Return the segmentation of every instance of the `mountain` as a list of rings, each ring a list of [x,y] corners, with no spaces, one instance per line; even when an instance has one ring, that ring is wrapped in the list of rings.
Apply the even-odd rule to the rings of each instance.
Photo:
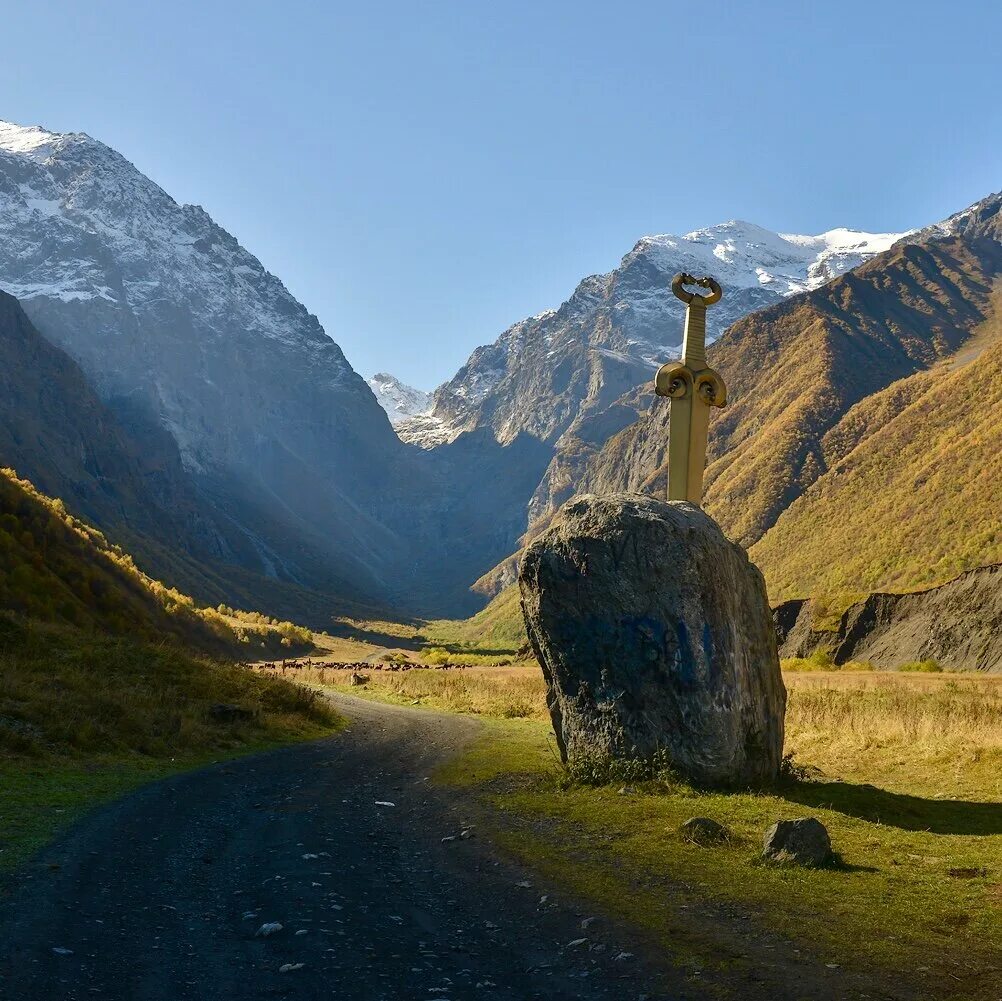
[[[430,415],[400,426],[401,437],[427,447],[453,440],[461,432],[487,426],[502,443],[523,432],[552,443],[580,416],[605,408],[630,388],[648,380],[653,369],[679,352],[684,312],[670,290],[671,277],[679,271],[714,274],[726,290],[722,304],[708,312],[708,334],[712,338],[747,313],[818,286],[891,246],[902,234],[874,234],[838,229],[816,236],[780,235],[746,222],[732,221],[680,236],[662,235],[642,238],[612,273],[585,278],[564,305],[514,324],[492,345],[478,348],[455,377],[436,390]]]
[[[752,314],[733,325],[711,349],[711,362],[727,382],[731,404],[712,421],[704,505],[730,536],[745,544],[766,575],[772,597],[906,587],[940,582],[967,568],[1002,559],[996,488],[1000,470],[997,453],[1002,429],[998,282],[1002,274],[1002,242],[998,239],[1002,197],[995,194],[939,225],[912,235],[884,253],[822,287]],[[620,404],[643,416],[584,457],[573,489],[594,492],[623,490],[664,491],[668,406],[643,390]]]
[[[198,206],[180,205],[118,153],[88,136],[0,124],[0,287],[17,297],[43,336],[67,352],[79,365],[104,404],[126,424],[168,433],[203,501],[243,540],[241,560],[246,569],[297,585],[344,594],[382,596],[391,588],[396,566],[408,563],[409,548],[391,523],[400,516],[400,466],[407,454],[365,381],[353,371],[338,347],[278,280]]]
[[[385,373],[377,373],[366,381],[374,394],[377,401],[389,418],[392,425],[396,425],[409,418],[424,414],[431,407],[431,394],[407,385],[395,377]]]
[[[197,206],[179,204],[117,152],[83,133],[65,134],[0,123],[0,288],[16,296],[40,335],[74,359],[107,411],[144,448],[171,447],[195,495],[200,518],[228,542],[226,583],[239,582],[248,604],[289,614],[290,599],[308,603],[311,623],[322,625],[322,604],[344,611],[347,604],[417,614],[458,614],[475,610],[481,601],[469,592],[469,583],[507,554],[524,527],[524,503],[545,469],[548,453],[526,434],[500,444],[487,431],[459,436],[433,455],[401,441],[368,384],[353,369],[317,321],[260,262]],[[6,462],[19,467],[23,459],[16,448]]]

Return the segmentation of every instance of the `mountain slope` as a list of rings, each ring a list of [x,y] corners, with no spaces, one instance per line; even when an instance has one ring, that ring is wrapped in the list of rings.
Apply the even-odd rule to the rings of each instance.
[[[310,639],[308,631],[288,624],[273,623],[261,616],[225,617],[214,610],[201,608],[190,598],[149,577],[137,568],[129,555],[110,543],[101,533],[68,513],[62,501],[48,498],[8,469],[0,469],[0,613],[13,613],[18,617],[100,633],[159,641],[169,637],[204,651],[246,654],[256,649],[280,649],[281,641],[303,643]]]
[[[0,464],[14,466],[47,494],[62,498],[73,510],[96,522],[171,539],[177,548],[217,559],[225,554],[225,543],[199,509],[170,436],[149,427],[141,446],[92,390],[77,364],[38,333],[14,298],[0,291]]]
[[[766,571],[774,598],[907,588],[942,583],[973,567],[1002,562],[1002,509],[998,494],[1002,466],[1002,294],[992,318],[975,333],[971,347],[939,365],[901,381],[860,402],[821,440],[827,470],[781,516],[750,553]]]
[[[77,361],[103,401],[128,424],[167,429],[198,489],[245,539],[243,562],[250,569],[299,584],[343,591],[348,584],[362,593],[379,591],[408,550],[380,509],[405,451],[369,389],[317,322],[259,262],[196,206],[181,206],[116,152],[84,134],[61,135],[6,124],[0,125],[0,287],[16,295],[38,329]]]
[[[756,542],[798,496],[825,472],[827,461],[822,440],[857,402],[950,356],[967,341],[988,312],[992,286],[1002,271],[1002,245],[990,238],[978,235],[934,238],[918,244],[903,243],[822,288],[739,320],[711,350],[711,363],[724,375],[732,402],[712,424],[704,505],[732,537],[749,546]],[[593,492],[629,489],[663,491],[667,445],[667,404],[655,400],[642,419],[616,436],[587,461],[576,489]]]
[[[820,649],[829,654],[837,665],[853,660],[872,662],[884,668],[931,660],[943,670],[1002,671],[1002,564],[979,566],[933,588],[905,593],[872,593],[852,604],[832,623],[829,605],[812,600],[788,600],[774,609],[782,657],[808,657]]]

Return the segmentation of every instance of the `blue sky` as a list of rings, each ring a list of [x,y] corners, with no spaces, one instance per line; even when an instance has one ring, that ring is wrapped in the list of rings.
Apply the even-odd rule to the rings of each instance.
[[[669,2],[299,2],[35,2],[1,3],[0,118],[67,131],[86,131],[120,150],[179,200],[199,203],[265,262],[320,319],[363,375],[383,368],[427,389],[449,377],[477,344],[492,341],[508,324],[562,301],[582,276],[610,269],[644,233],[683,232],[736,216],[779,231],[818,232],[841,225],[876,231],[902,230],[941,218],[1002,185],[1002,4],[895,2],[714,4],[710,16],[694,16],[695,5]]]

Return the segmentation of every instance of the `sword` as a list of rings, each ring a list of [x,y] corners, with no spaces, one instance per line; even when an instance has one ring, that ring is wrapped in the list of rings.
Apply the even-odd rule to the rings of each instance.
[[[722,290],[716,280],[708,276],[697,278],[681,272],[672,279],[672,290],[675,296],[687,304],[681,362],[673,362],[661,366],[655,377],[655,394],[670,399],[668,478],[668,499],[687,501],[700,506],[708,436],[709,411],[711,407],[723,407],[726,403],[726,387],[720,375],[708,367],[705,354],[706,308],[722,299]],[[686,284],[708,289],[711,294],[704,296],[684,289]]]

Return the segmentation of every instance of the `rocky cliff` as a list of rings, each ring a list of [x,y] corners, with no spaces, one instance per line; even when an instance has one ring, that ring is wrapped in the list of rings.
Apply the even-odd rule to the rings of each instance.
[[[784,602],[774,610],[782,657],[806,657],[818,649],[830,652],[838,665],[853,660],[870,662],[887,669],[911,662],[934,660],[942,669],[1002,672],[1002,563],[973,569],[938,587],[914,593],[874,593],[853,604],[842,614],[834,628],[817,626],[818,611],[813,602],[799,599]]]

